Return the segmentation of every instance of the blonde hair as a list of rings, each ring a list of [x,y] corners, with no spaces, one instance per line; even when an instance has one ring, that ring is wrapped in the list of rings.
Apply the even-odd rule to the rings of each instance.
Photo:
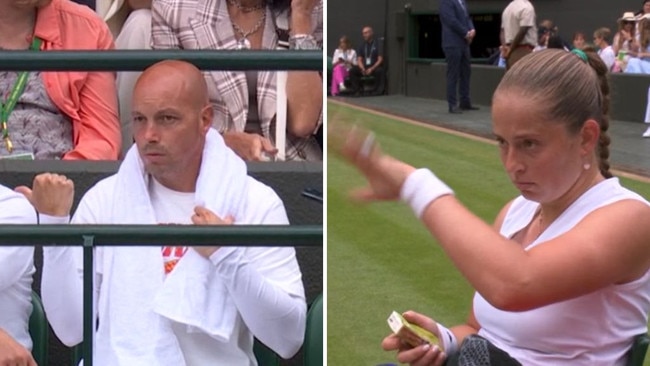
[[[540,104],[546,106],[547,116],[550,120],[559,121],[565,124],[569,133],[576,134],[580,131],[585,122],[590,119],[597,121],[600,127],[600,136],[597,150],[600,172],[606,178],[612,177],[609,161],[609,146],[611,141],[607,132],[609,127],[610,92],[607,78],[608,72],[607,67],[595,52],[584,52],[587,57],[586,61],[574,53],[556,49],[548,49],[533,53],[521,59],[504,75],[495,92],[495,96],[500,92],[514,90],[523,96],[534,100]]]
[[[642,18],[638,25],[639,39],[640,44],[643,49],[646,49],[650,43],[650,20],[646,18]]]
[[[611,42],[610,37],[611,37],[611,33],[610,29],[605,27],[600,27],[602,28],[598,28],[594,33],[594,36],[601,38],[608,43],[610,43]]]

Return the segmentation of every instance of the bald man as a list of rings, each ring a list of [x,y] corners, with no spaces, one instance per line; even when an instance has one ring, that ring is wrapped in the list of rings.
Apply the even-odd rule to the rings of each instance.
[[[383,70],[383,50],[380,43],[375,39],[373,29],[369,26],[365,26],[362,30],[362,34],[364,42],[357,48],[357,63],[350,71],[350,80],[351,88],[357,95],[361,94],[363,86],[360,79],[365,76],[371,76],[375,77],[375,87],[373,93],[377,95],[383,94],[384,89],[385,77]]]
[[[302,345],[306,320],[306,305],[301,276],[293,247],[255,248],[219,247],[216,239],[214,247],[188,247],[186,243],[171,247],[98,247],[95,252],[95,306],[98,325],[95,336],[95,364],[103,365],[254,365],[253,336],[285,358],[293,356]],[[181,224],[185,225],[288,224],[283,204],[272,189],[247,175],[246,164],[224,144],[221,134],[210,128],[213,112],[208,100],[206,83],[199,70],[190,64],[179,61],[162,61],[145,70],[136,83],[133,98],[133,126],[135,145],[130,149],[116,174],[99,182],[84,195],[72,220],[76,224]],[[44,305],[53,329],[62,342],[72,347],[82,341],[82,254],[79,248],[48,247],[45,251],[42,288]]]

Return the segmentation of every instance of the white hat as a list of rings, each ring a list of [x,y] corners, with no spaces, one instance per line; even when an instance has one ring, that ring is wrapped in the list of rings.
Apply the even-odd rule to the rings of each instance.
[[[624,12],[623,16],[617,20],[620,22],[627,21],[635,22],[633,21],[638,21],[638,19],[633,12]]]

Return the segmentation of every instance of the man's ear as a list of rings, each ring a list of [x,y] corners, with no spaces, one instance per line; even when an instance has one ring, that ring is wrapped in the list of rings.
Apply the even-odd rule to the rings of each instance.
[[[211,104],[208,103],[201,111],[201,128],[204,133],[208,133],[207,132],[212,125],[213,115],[214,117],[214,111]]]

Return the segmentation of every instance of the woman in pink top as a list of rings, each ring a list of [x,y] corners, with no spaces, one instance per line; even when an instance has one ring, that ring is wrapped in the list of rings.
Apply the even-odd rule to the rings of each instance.
[[[6,158],[86,160],[112,160],[117,159],[121,141],[118,117],[117,97],[114,73],[81,71],[69,72],[13,72],[1,71],[0,76],[0,96],[2,103],[0,118],[0,157]],[[12,50],[30,50],[37,52],[56,50],[105,50],[114,48],[112,37],[105,23],[90,9],[67,0],[8,0],[0,2],[0,53]]]

